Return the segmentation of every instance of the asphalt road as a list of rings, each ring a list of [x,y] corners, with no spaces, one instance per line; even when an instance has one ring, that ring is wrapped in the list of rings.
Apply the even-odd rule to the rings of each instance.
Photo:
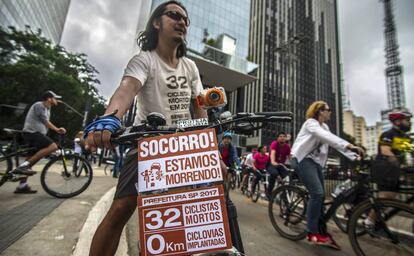
[[[267,202],[261,199],[256,203],[254,203],[248,198],[241,194],[238,190],[231,191],[231,198],[237,209],[239,226],[240,228],[244,247],[246,255],[264,256],[267,255],[281,255],[286,256],[313,255],[318,256],[323,255],[329,256],[354,255],[347,238],[338,228],[331,228],[330,232],[334,237],[339,245],[343,248],[340,252],[336,250],[319,246],[310,245],[305,240],[296,242],[281,237],[273,227],[268,217]]]

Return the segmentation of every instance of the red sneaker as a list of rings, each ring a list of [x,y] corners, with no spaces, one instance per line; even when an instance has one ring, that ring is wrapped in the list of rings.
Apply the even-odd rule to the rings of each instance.
[[[316,233],[315,234],[309,233],[307,236],[308,242],[315,244],[322,245],[327,243],[330,242],[330,238],[327,236],[326,236]]]
[[[315,234],[311,234],[311,233],[307,235],[308,242],[312,243],[311,244],[327,246],[335,249],[340,250],[340,248],[337,243],[333,240],[332,236],[328,234],[329,235]]]

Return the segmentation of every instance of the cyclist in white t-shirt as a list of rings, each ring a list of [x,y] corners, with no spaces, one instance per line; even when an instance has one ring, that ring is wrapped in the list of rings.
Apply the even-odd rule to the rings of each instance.
[[[253,157],[256,152],[257,154],[257,149],[253,149],[252,152],[247,155],[245,161],[243,162],[242,177],[242,185],[240,189],[243,190],[247,185],[247,183],[249,175],[253,170],[253,165],[254,161]]]
[[[110,135],[120,128],[119,120],[130,107],[135,96],[137,96],[137,111],[135,123],[140,123],[150,112],[159,112],[166,116],[167,124],[172,124],[181,119],[191,119],[190,110],[190,105],[192,105],[195,118],[207,117],[207,113],[196,104],[192,104],[199,93],[202,89],[202,85],[197,67],[193,61],[185,57],[186,51],[185,38],[189,24],[188,13],[183,5],[175,1],[169,1],[158,6],[152,14],[147,24],[146,29],[138,38],[138,43],[142,51],[131,59],[128,64],[121,82],[111,99],[105,114],[108,115],[93,122],[85,128],[87,134],[86,143],[89,148],[93,150],[99,147],[110,148]],[[93,238],[90,250],[90,255],[115,255],[121,233],[123,228],[137,206],[137,191],[136,187],[137,177],[137,170],[136,150],[131,150],[128,155],[121,171],[114,200],[106,216],[99,226]]]

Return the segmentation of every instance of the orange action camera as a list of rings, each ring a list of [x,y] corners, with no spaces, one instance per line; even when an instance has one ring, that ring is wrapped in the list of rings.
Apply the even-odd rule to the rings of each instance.
[[[205,109],[207,109],[215,107],[221,107],[226,105],[227,104],[227,100],[224,88],[222,87],[214,87],[212,88],[206,89],[201,92],[197,97],[197,102],[199,106]]]

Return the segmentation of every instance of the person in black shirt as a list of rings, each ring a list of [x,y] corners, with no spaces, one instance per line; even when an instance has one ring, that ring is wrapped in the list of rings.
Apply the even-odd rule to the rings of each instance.
[[[401,164],[405,164],[404,154],[412,142],[408,134],[411,128],[410,120],[412,116],[409,112],[393,112],[389,114],[389,119],[393,125],[391,129],[381,134],[378,145],[378,154],[376,162],[373,167],[374,177],[377,181],[379,190],[386,191],[392,191],[397,190]]]
[[[392,199],[397,196],[396,190],[398,190],[401,170],[401,166],[405,164],[405,155],[411,146],[412,141],[408,134],[411,128],[411,123],[410,121],[412,114],[408,112],[393,112],[389,114],[389,119],[393,125],[391,129],[381,134],[378,145],[378,154],[372,166],[372,174],[374,179],[378,186],[379,193],[378,194],[379,197]],[[374,227],[376,218],[375,213],[371,211],[368,218],[365,219],[364,224],[368,229]]]

